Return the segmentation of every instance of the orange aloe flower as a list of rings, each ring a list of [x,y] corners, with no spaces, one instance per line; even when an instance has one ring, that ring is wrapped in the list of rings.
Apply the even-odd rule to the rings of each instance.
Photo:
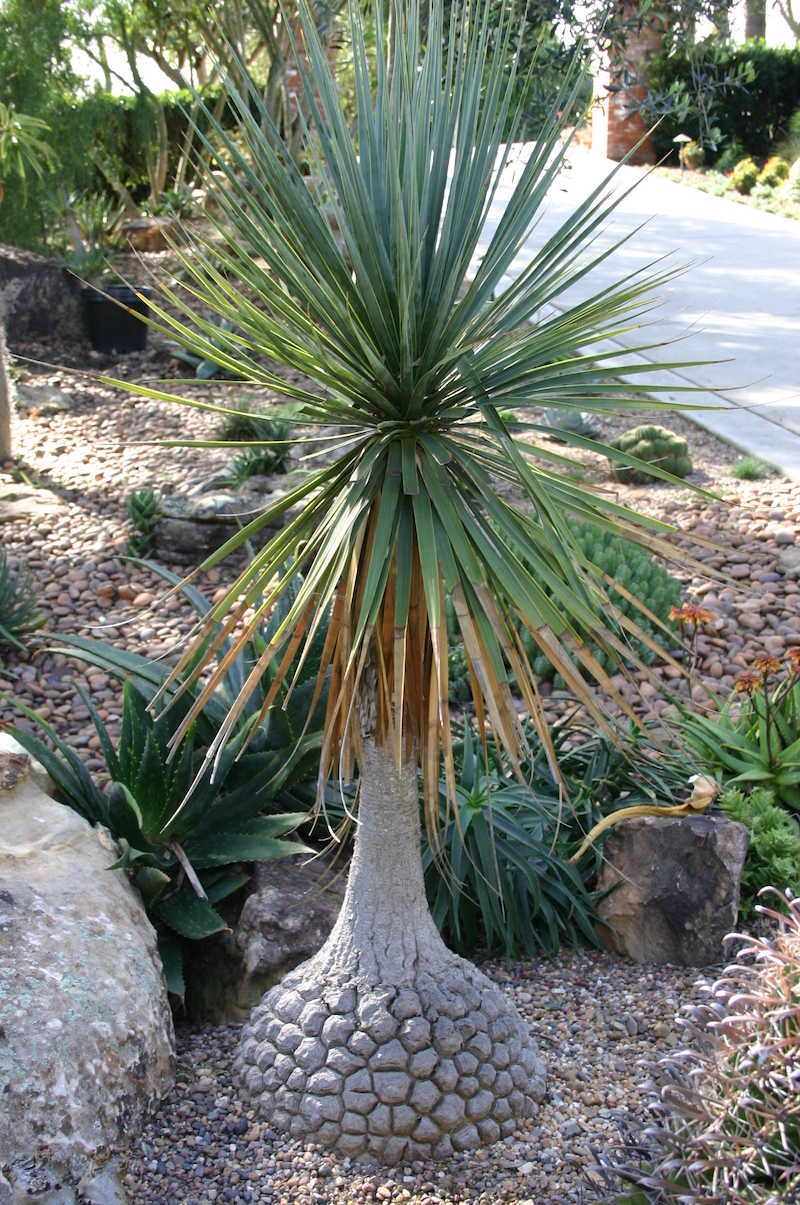
[[[755,658],[753,663],[756,669],[760,671],[762,675],[766,676],[780,672],[781,666],[781,661],[773,655],[766,653],[760,653]]]
[[[740,692],[751,695],[761,687],[762,681],[761,675],[747,669],[736,677],[734,683],[734,692]]]
[[[670,612],[670,620],[676,620],[679,624],[690,623],[697,625],[711,622],[711,615],[708,610],[696,604],[684,603],[680,608],[672,606]]]

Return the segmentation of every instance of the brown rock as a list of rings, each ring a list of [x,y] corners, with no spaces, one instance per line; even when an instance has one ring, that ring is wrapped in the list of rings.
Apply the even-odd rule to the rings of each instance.
[[[187,1009],[191,1017],[221,1023],[245,1021],[265,992],[282,978],[284,974],[317,952],[328,936],[339,913],[344,893],[344,876],[335,877],[339,869],[321,858],[310,861],[307,855],[257,863],[252,892],[245,900],[238,920],[225,914],[232,931],[198,944],[186,969]]]
[[[62,260],[45,258],[36,254],[0,244],[0,291],[4,313],[7,342],[12,350],[31,340],[45,337],[73,342],[85,340],[87,334],[86,319],[81,293],[81,284],[66,268]]]
[[[734,928],[737,921],[741,873],[750,838],[746,827],[719,816],[697,815],[682,818],[640,817],[624,821],[605,838],[603,867],[598,884],[598,892],[610,891],[597,908],[606,924],[598,927],[599,936],[611,948],[625,953],[638,963],[658,962],[701,967],[723,961],[723,939]]]
[[[737,579],[742,579],[750,576],[750,566],[747,564],[730,564],[725,567],[725,570],[730,577]]]
[[[176,231],[176,224],[174,219],[167,217],[147,217],[127,222],[123,227],[122,232],[128,240],[133,249],[139,251],[156,251],[167,250],[170,245],[168,236]]]

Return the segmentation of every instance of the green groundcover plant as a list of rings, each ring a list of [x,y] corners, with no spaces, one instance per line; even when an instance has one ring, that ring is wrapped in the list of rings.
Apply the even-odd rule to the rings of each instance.
[[[749,918],[755,910],[759,893],[763,888],[774,885],[796,889],[800,886],[800,828],[796,819],[788,815],[785,809],[777,804],[773,793],[765,788],[755,788],[748,795],[732,787],[722,795],[719,801],[722,811],[733,820],[746,825],[750,832],[750,841],[742,874],[739,913],[742,918]]]

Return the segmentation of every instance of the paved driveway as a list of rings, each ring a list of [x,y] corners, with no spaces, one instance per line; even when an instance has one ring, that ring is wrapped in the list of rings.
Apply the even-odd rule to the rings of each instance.
[[[650,358],[693,359],[717,361],[648,378],[672,386],[690,383],[705,391],[696,400],[722,409],[695,411],[689,416],[746,452],[755,454],[800,481],[800,223],[673,183],[639,168],[623,167],[616,176],[622,192],[637,182],[637,187],[624,197],[602,239],[611,244],[626,232],[642,227],[634,237],[601,265],[579,289],[586,296],[652,260],[668,257],[667,262],[692,266],[671,283],[647,333],[649,340],[680,340],[669,350],[645,354]],[[548,207],[511,271],[514,276],[568,215],[616,165],[578,149],[549,196]],[[487,242],[510,195],[511,180],[503,181],[487,223]],[[642,332],[631,332],[619,340],[632,347],[641,339]],[[671,396],[684,403],[695,399],[676,390]]]

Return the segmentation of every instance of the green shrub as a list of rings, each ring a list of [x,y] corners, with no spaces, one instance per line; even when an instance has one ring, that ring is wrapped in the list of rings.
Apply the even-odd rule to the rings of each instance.
[[[21,72],[5,76],[3,68],[3,48],[0,44],[0,98],[15,102],[20,110],[45,120],[51,129],[50,142],[58,150],[59,166],[55,181],[70,193],[96,193],[115,200],[113,191],[99,164],[106,164],[125,183],[137,203],[144,203],[151,192],[147,164],[156,143],[155,113],[146,95],[119,96],[97,90],[85,96],[76,95],[74,81],[60,79],[34,90],[16,84]],[[42,230],[50,216],[46,185],[32,179],[27,182],[31,202],[24,213],[19,204],[23,189],[18,181],[9,182],[6,201],[0,214],[0,241],[38,251],[46,249]],[[169,153],[168,178],[174,178],[192,104],[190,92],[168,92],[161,95],[167,125]],[[173,192],[162,198],[164,212],[172,212],[175,207],[186,213],[192,202],[184,192]],[[220,121],[227,128],[234,122],[230,105],[226,105]],[[214,86],[204,93],[212,110],[220,90]],[[209,128],[203,108],[196,115],[201,131]]]
[[[745,157],[744,147],[736,138],[726,143],[724,149],[717,159],[714,165],[718,171],[727,173],[732,171],[735,167],[737,163]]]
[[[780,156],[776,155],[769,158],[758,175],[757,182],[759,186],[776,187],[789,177],[790,164]]]
[[[609,446],[618,449],[625,454],[652,465],[676,477],[685,478],[692,470],[693,466],[688,454],[688,445],[686,440],[665,428],[654,425],[644,425],[632,429],[610,442]],[[615,480],[627,484],[645,484],[659,479],[638,466],[625,464],[611,460],[611,471]]]
[[[800,882],[800,835],[797,825],[776,802],[772,791],[756,787],[748,796],[736,789],[729,789],[719,800],[721,808],[730,818],[745,825],[750,831],[750,841],[741,881],[740,915],[746,918],[754,912],[758,894],[763,888],[773,885],[796,888]]]
[[[679,605],[681,585],[644,549],[588,522],[581,523],[574,518],[567,521],[585,557],[601,571],[612,577],[665,625],[669,622],[671,608]],[[467,702],[471,698],[466,658],[454,609],[448,598],[446,605],[450,698],[457,702]],[[548,681],[563,689],[564,683],[526,628],[520,624],[518,628],[523,646],[539,681]],[[632,601],[615,590],[609,590],[609,598],[614,607],[634,622],[654,641],[664,641],[664,632]],[[647,665],[651,665],[657,656],[646,644],[625,634],[624,638],[636,656]],[[591,641],[590,650],[607,672],[616,673],[618,668],[608,654]],[[615,630],[614,621],[609,621],[610,627]]]
[[[36,604],[34,583],[31,577],[20,569],[13,571],[9,565],[4,551],[0,548],[0,647],[13,647],[19,650],[24,649],[24,639],[43,625],[45,621]]]
[[[771,153],[772,146],[786,135],[800,95],[800,47],[773,47],[752,40],[736,47],[710,38],[704,44],[692,48],[692,63],[683,49],[666,48],[652,60],[648,74],[648,87],[655,94],[682,86],[693,96],[696,87],[693,78],[699,71],[712,86],[751,63],[755,73],[753,81],[745,87],[734,87],[714,91],[714,123],[722,131],[718,150],[722,154],[736,142],[740,148],[739,159],[745,154],[762,160]],[[674,113],[666,115],[651,133],[657,157],[670,156],[673,163],[678,163],[677,149],[673,140],[678,133],[686,133],[696,140],[701,136],[699,116]],[[716,158],[715,152],[707,147],[708,160]],[[719,170],[732,170],[733,161]]]

